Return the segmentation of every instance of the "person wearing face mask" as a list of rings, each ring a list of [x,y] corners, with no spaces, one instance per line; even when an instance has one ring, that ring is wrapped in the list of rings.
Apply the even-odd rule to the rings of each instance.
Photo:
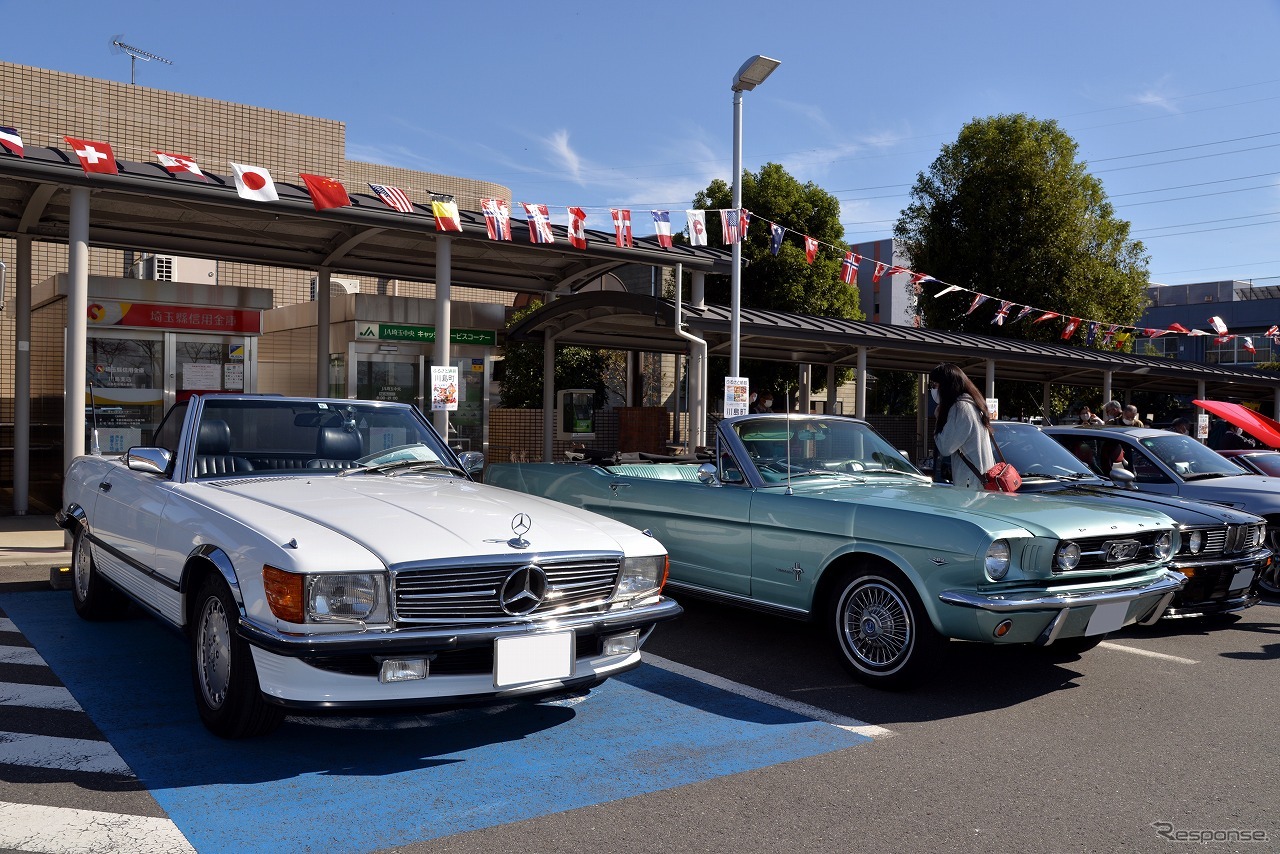
[[[939,455],[951,455],[952,482],[955,486],[978,491],[984,490],[985,486],[981,474],[986,472],[996,463],[992,447],[992,431],[984,397],[959,367],[951,363],[944,363],[935,367],[929,374],[930,393],[937,407],[937,417],[934,439]]]
[[[1102,419],[1093,414],[1089,406],[1085,405],[1079,409],[1079,423],[1084,426],[1100,426],[1104,423]]]
[[[773,410],[773,399],[772,394],[767,392],[760,396],[753,408],[753,412],[758,413],[771,413]]]
[[[1121,416],[1120,423],[1126,426],[1141,427],[1145,427],[1144,423],[1140,418],[1136,406],[1132,405],[1128,405],[1123,408]]]

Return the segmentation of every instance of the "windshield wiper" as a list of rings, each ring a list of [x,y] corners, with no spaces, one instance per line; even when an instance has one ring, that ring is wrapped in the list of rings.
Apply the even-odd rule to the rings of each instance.
[[[1225,477],[1236,476],[1234,473],[1222,472],[1205,472],[1201,473],[1191,474],[1183,476],[1183,480],[1188,482],[1196,480]]]
[[[397,476],[391,472],[401,473],[409,471],[443,471],[463,477],[468,477],[463,469],[437,461],[419,460],[397,460],[370,466],[342,470],[339,474],[340,477],[355,474],[383,473],[392,476]]]

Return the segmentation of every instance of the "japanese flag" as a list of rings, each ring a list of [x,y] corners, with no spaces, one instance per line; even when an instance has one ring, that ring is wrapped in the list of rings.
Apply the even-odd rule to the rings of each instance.
[[[248,200],[263,201],[274,201],[279,199],[274,183],[266,168],[229,162],[233,169],[235,182],[239,196]]]

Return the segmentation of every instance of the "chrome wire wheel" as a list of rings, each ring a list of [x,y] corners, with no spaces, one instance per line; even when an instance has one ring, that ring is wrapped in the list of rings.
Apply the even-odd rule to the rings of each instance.
[[[228,616],[219,598],[215,596],[210,596],[205,600],[199,621],[196,640],[197,652],[198,682],[206,704],[212,709],[220,709],[226,700],[231,678],[231,629]]]
[[[896,588],[879,579],[867,579],[863,583],[852,588],[846,595],[841,615],[843,644],[857,666],[876,673],[889,673],[900,667],[910,653],[915,631],[909,605]]]

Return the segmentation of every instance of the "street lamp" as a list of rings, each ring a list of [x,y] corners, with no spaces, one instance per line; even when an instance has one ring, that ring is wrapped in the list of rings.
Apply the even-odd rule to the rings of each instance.
[[[741,188],[742,156],[742,93],[753,89],[762,82],[780,65],[780,61],[756,54],[747,60],[736,73],[732,81],[733,99],[733,155],[732,208],[735,213],[742,208]],[[741,298],[741,248],[745,234],[739,234],[739,239],[731,245],[731,355],[730,376],[740,377],[740,320]]]

